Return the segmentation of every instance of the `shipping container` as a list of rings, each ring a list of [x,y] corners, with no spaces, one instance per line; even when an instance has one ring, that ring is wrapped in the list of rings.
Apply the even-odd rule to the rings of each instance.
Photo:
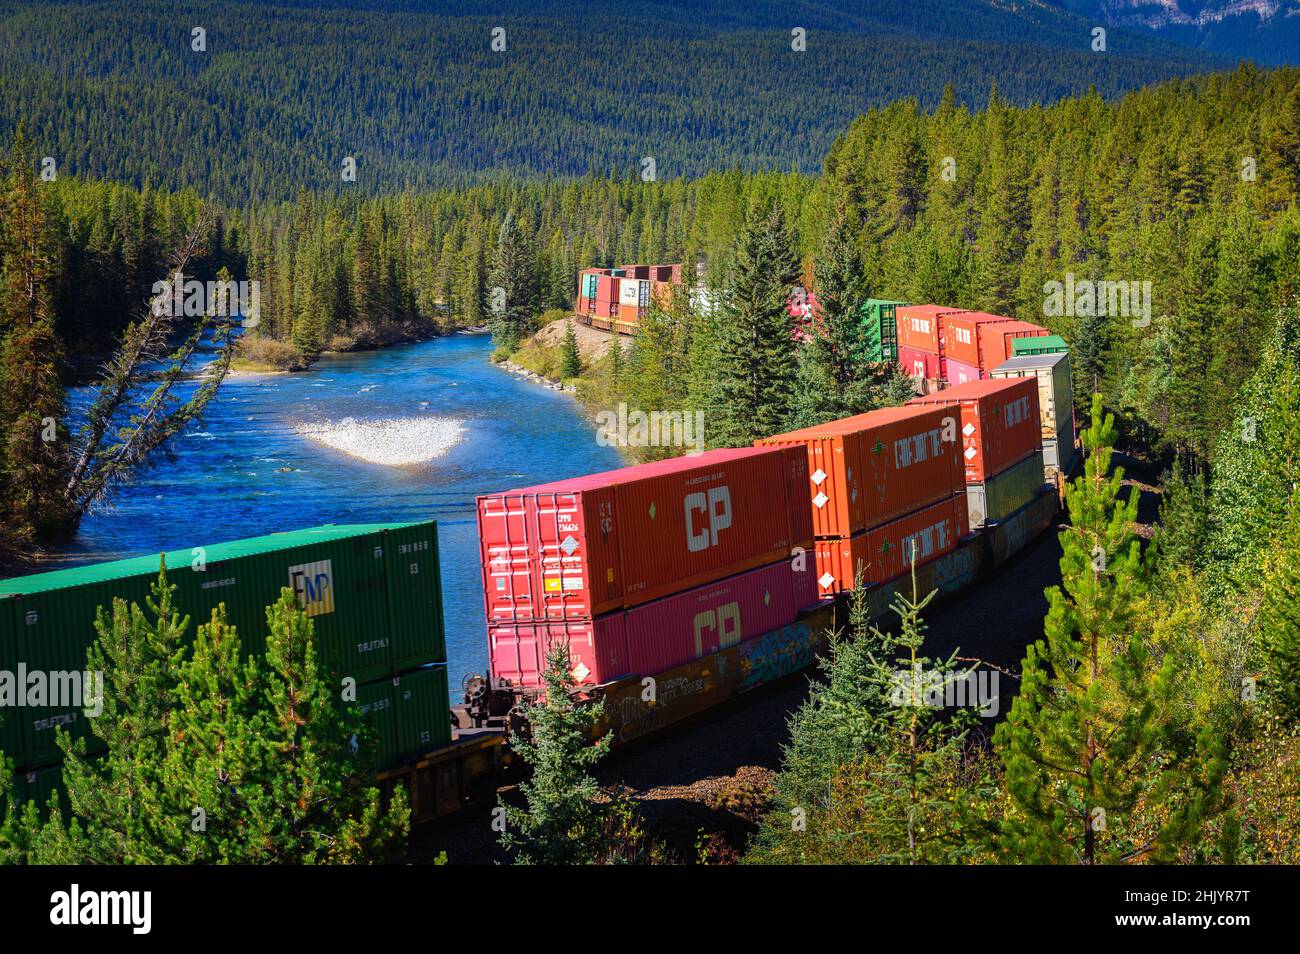
[[[973,381],[935,394],[911,399],[907,404],[916,406],[955,405],[959,407],[964,469],[964,482],[968,485],[982,482],[1022,460],[1042,447],[1039,429],[1038,390],[1035,381],[1027,379]]]
[[[810,552],[805,563],[788,559],[626,610],[618,610],[594,620],[555,620],[488,626],[492,677],[520,686],[540,687],[548,653],[557,642],[568,641],[573,665],[571,674],[580,685],[601,685],[628,675],[652,675],[794,622],[800,611],[819,600],[813,556]]]
[[[1002,322],[979,325],[978,333],[980,356],[979,367],[987,373],[1011,357],[1011,341],[1020,338],[1047,336],[1050,332],[1045,328],[1028,322],[1007,320]]]
[[[759,440],[756,444],[770,446],[803,445],[807,450],[808,491],[815,537],[842,537],[882,523],[954,493],[963,483],[959,443],[946,444],[942,438],[944,413],[940,409],[888,408]]]
[[[375,769],[389,768],[401,760],[421,755],[449,744],[452,739],[446,666],[430,666],[358,686],[355,706],[374,732],[373,740]]]
[[[976,366],[966,364],[947,356],[943,361],[943,379],[951,386],[962,385],[971,382],[979,381],[982,377],[980,369]]]
[[[909,570],[914,554],[916,563],[925,564],[951,551],[969,531],[965,493],[960,493],[879,527],[845,538],[818,541],[816,551],[819,592],[825,597],[853,589],[856,575],[860,572],[866,584],[878,584],[893,580]]]
[[[898,364],[905,373],[918,380],[936,380],[942,377],[941,363],[938,355],[908,347],[900,343],[898,347]]]
[[[628,279],[620,282],[619,291],[619,301],[620,307],[629,306],[634,308],[638,305],[640,292],[643,282],[633,279]],[[648,281],[645,284],[648,292]]]
[[[627,642],[632,672],[650,676],[792,623],[801,610],[819,601],[814,562],[809,556],[796,567],[790,559],[634,608],[627,612]]]
[[[260,654],[265,649],[266,607],[277,601],[283,588],[292,590],[313,621],[318,664],[326,673],[365,681],[394,672],[396,659],[417,663],[445,660],[435,524],[329,526],[174,551],[165,555],[175,608],[190,619],[189,636],[223,604],[228,622],[237,629],[245,653]],[[159,572],[160,557],[150,556],[0,581],[0,601],[7,609],[0,620],[0,655],[17,659],[29,672],[58,673],[60,694],[47,700],[55,704],[13,710],[11,714],[22,726],[23,752],[19,766],[48,764],[60,758],[53,731],[61,725],[96,749],[81,707],[70,694],[86,666],[86,650],[97,637],[94,626],[98,608],[110,609],[116,597],[144,607]]]
[[[1068,345],[1060,335],[1050,335],[1027,337],[1018,337],[1011,340],[1012,356],[1049,354],[1069,351]]]
[[[18,639],[19,623],[17,618],[18,600],[11,598],[0,598],[0,672],[17,673],[19,660]],[[0,752],[14,759],[17,764],[22,764],[21,754],[24,750],[23,737],[23,721],[20,708],[0,705]]]
[[[966,310],[930,304],[899,306],[895,310],[899,346],[936,355],[942,355],[940,332],[940,321],[947,316],[962,314]]]
[[[619,303],[617,317],[619,321],[628,324],[636,324],[640,314],[640,310],[635,304],[631,305],[623,304]]]
[[[1044,465],[1045,473],[1048,479],[1054,481],[1059,473],[1067,476],[1073,471],[1078,452],[1073,427],[1071,423],[1058,439],[1045,439],[1043,443]]]
[[[602,275],[597,276],[597,287],[596,300],[602,304],[617,303],[619,299],[619,287],[620,279],[612,275]]]
[[[861,307],[861,313],[866,324],[869,344],[868,349],[868,359],[876,361],[898,361],[897,307],[907,306],[907,302],[871,298],[866,300]]]
[[[716,450],[477,498],[477,508],[486,613],[489,622],[501,623],[535,619],[594,618],[621,607],[630,607],[779,560],[810,541],[795,534],[810,523],[799,510],[805,507],[806,463],[774,448]]]
[[[1002,521],[1026,505],[1040,492],[1046,481],[1043,451],[1038,449],[1025,459],[981,483],[970,484],[967,488],[968,522],[971,529]]]
[[[61,764],[43,768],[18,772],[13,778],[13,794],[16,805],[20,807],[28,801],[34,801],[40,809],[42,818],[48,817],[48,808],[52,796],[57,796],[59,807],[65,820],[69,817],[71,806],[63,779]],[[4,818],[5,806],[0,801],[0,818]]]
[[[447,745],[451,742],[451,721],[448,673],[445,665],[420,667],[403,673],[394,679],[394,700],[396,715],[397,738],[394,751],[397,758],[404,759],[424,754]]]
[[[954,360],[965,366],[978,369],[982,367],[978,329],[980,325],[991,323],[1004,323],[1015,320],[1008,317],[977,311],[968,311],[945,315],[940,324],[940,334],[945,360],[950,362]]]
[[[553,644],[567,642],[570,648],[573,678],[580,684],[600,685],[632,672],[629,664],[626,629],[627,617],[626,611],[616,610],[594,620],[586,619],[537,620],[488,625],[488,641],[491,677],[497,682],[516,686],[537,687],[542,685],[542,676],[547,664],[547,655]]]
[[[1044,440],[1059,440],[1061,435],[1068,432],[1070,436],[1069,444],[1073,445],[1073,395],[1069,353],[1054,353],[1041,355],[1015,357],[992,369],[990,374],[993,379],[1024,377],[1034,378],[1038,381],[1041,433]]]

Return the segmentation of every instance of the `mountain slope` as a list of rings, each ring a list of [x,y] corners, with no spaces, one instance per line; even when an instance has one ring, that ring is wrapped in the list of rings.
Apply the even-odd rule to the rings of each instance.
[[[1300,64],[1300,0],[1056,0],[1062,7],[1080,15],[1219,55],[1248,59],[1264,64]]]
[[[201,189],[235,201],[288,197],[301,189],[341,188],[340,169],[346,156],[359,162],[355,190],[373,193],[457,182],[495,172],[567,175],[643,169],[651,156],[659,179],[730,166],[816,170],[834,138],[853,117],[876,105],[910,95],[931,106],[950,82],[961,100],[982,105],[995,82],[1002,97],[1017,103],[1051,101],[1095,87],[1106,95],[1227,63],[1156,39],[1113,31],[1105,54],[1091,52],[1088,22],[1041,0],[891,0],[860,13],[856,4],[741,2],[591,2],[578,11],[557,0],[492,4],[301,0],[281,5],[143,2],[0,4],[0,134],[25,118],[40,152],[57,158],[61,172]],[[190,26],[206,28],[207,51],[191,50]],[[791,27],[807,30],[807,51],[791,50]],[[505,51],[490,47],[497,26],[505,29]]]

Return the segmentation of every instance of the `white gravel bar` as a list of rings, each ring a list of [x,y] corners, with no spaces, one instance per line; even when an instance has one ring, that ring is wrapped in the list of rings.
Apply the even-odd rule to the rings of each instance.
[[[373,421],[355,419],[348,417],[337,422],[301,423],[294,427],[296,433],[316,443],[373,464],[385,466],[408,466],[428,463],[443,455],[463,439],[465,431],[464,422],[458,419],[431,417],[418,417]]]

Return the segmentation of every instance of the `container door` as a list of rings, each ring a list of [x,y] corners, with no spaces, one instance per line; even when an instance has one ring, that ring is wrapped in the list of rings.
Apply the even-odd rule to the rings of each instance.
[[[371,756],[375,767],[379,769],[390,766],[396,761],[399,744],[396,722],[395,695],[395,680],[391,677],[357,686],[354,706],[359,712],[368,735],[355,735],[351,741],[353,745],[364,749],[366,754]]]
[[[397,736],[396,755],[400,758],[422,755],[450,743],[451,735],[447,671],[444,666],[422,668],[394,678],[394,690]]]
[[[446,661],[446,653],[437,529],[436,523],[423,523],[419,525],[384,531],[384,542],[393,666],[398,671]]]

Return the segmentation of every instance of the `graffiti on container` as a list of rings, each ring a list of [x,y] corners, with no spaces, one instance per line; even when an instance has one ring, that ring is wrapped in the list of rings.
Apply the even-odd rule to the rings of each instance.
[[[607,718],[617,725],[617,736],[620,741],[627,741],[649,733],[679,718],[681,714],[674,711],[678,707],[689,709],[683,703],[691,698],[707,693],[712,687],[705,670],[702,676],[683,676],[659,680],[654,703],[647,705],[639,694],[623,695],[611,706],[607,700]]]
[[[936,588],[946,591],[953,591],[972,581],[975,575],[975,566],[974,551],[972,547],[963,547],[937,560],[934,567]]]
[[[742,671],[742,690],[784,677],[808,667],[815,661],[817,640],[806,623],[796,622],[740,644],[740,663]]]

